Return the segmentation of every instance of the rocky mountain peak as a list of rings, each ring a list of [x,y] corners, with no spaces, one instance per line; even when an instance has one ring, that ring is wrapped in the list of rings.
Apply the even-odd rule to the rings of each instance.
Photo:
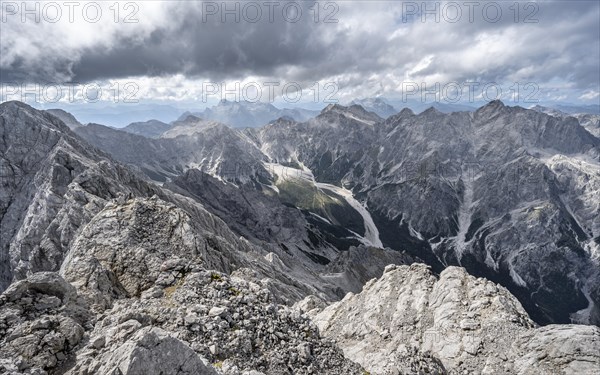
[[[489,117],[502,113],[506,109],[512,108],[507,106],[500,100],[492,100],[485,105],[476,110],[475,114],[480,116]]]
[[[57,117],[63,121],[69,128],[73,130],[82,126],[83,126],[72,114],[61,109],[49,109],[45,111]]]
[[[189,114],[191,115],[187,115],[184,119],[176,121],[173,124],[173,126],[177,126],[189,124],[194,124],[202,121],[204,120],[200,117],[195,115]]]
[[[21,101],[14,100],[12,101],[8,101],[1,103],[0,104],[0,109],[3,109],[7,110],[9,109],[14,110],[20,108],[29,109],[27,108],[32,108],[31,106]]]
[[[442,114],[442,112],[438,110],[435,106],[431,106],[421,113],[422,114],[426,115],[435,114]]]
[[[383,119],[376,114],[372,112],[367,111],[361,106],[357,104],[353,104],[347,107],[339,104],[330,104],[322,110],[319,116],[323,118],[333,115],[340,115],[350,119],[372,125],[383,120]]]
[[[298,122],[292,118],[288,116],[283,116],[269,123],[268,126],[280,126],[297,124]]]
[[[25,103],[18,101],[7,101],[9,102],[0,103],[0,116],[4,118],[6,127],[16,127],[25,123],[30,127],[52,129],[56,131],[70,133],[69,127],[59,118],[48,112],[37,110]]]
[[[490,102],[483,106],[483,108],[488,108],[497,109],[505,107],[505,105],[501,100],[497,99],[491,101]]]
[[[382,97],[373,97],[375,98],[370,98],[354,100],[350,103],[351,105],[356,104],[360,105],[367,111],[376,113],[379,116],[385,119],[399,112]]]
[[[414,116],[415,114],[411,109],[406,107],[407,108],[403,108],[399,113],[400,116],[408,117],[409,116]]]
[[[216,128],[224,132],[228,132],[228,126],[217,121],[207,120],[194,115],[189,115],[185,120],[172,123],[170,128],[161,134],[159,138],[173,138],[184,135],[192,135],[212,128]]]
[[[321,114],[324,114],[330,112],[335,112],[347,110],[345,109],[347,108],[339,104],[328,104],[321,112]]]
[[[394,128],[396,126],[403,121],[415,116],[417,115],[409,108],[405,107],[399,112],[395,114],[388,117],[383,123],[384,127],[383,128],[389,131],[389,130]]]
[[[122,130],[133,134],[140,135],[150,138],[157,138],[172,127],[172,125],[156,120],[151,120],[143,122],[135,122],[130,124],[122,129]],[[186,119],[182,120],[186,122]]]

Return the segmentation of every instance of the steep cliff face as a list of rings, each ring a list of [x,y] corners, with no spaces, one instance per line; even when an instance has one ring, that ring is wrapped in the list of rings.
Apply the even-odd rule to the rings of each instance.
[[[2,185],[0,207],[0,290],[4,290],[13,279],[20,279],[32,272],[58,269],[78,229],[100,211],[108,200],[121,196],[150,196],[158,190],[127,169],[113,162],[109,157],[90,147],[73,134],[63,122],[51,114],[35,110],[19,101],[0,104],[0,140]]]
[[[373,374],[392,374],[415,373],[421,367],[436,367],[442,373],[519,374],[545,374],[568,373],[592,374],[600,371],[600,329],[594,326],[554,325],[537,328],[518,301],[504,288],[489,281],[468,275],[463,268],[449,267],[438,277],[425,265],[415,264],[411,266],[389,266],[381,278],[368,282],[360,294],[349,294],[343,300],[323,309],[316,308],[308,311],[324,336],[335,340],[349,358],[355,360]],[[420,358],[417,364],[413,358]]]
[[[536,105],[530,109],[553,116],[559,118],[565,118],[572,117],[578,120],[581,125],[591,134],[600,139],[600,115],[597,114],[597,112],[593,113],[575,113],[572,111],[566,112],[552,108]]]

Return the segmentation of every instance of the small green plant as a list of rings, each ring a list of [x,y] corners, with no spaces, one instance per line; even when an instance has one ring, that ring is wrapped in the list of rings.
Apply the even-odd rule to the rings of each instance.
[[[214,362],[214,367],[220,369],[222,369],[223,365],[223,361],[219,361],[215,363]]]
[[[236,296],[240,295],[242,293],[239,290],[233,287],[229,287],[228,290],[230,293]]]
[[[214,281],[221,281],[222,279],[222,278],[219,274],[215,273],[212,273],[211,276],[211,280]]]

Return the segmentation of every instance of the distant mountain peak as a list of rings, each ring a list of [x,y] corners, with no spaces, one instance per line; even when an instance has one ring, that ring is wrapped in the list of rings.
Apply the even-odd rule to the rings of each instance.
[[[283,116],[276,120],[276,121],[280,121],[281,119],[281,121],[290,122],[295,122],[295,121],[292,117],[285,115]]]
[[[321,112],[321,114],[327,113],[330,112],[334,112],[343,111],[347,109],[347,107],[341,105],[336,103],[337,104],[330,104],[325,107]]]
[[[438,114],[442,114],[435,106],[431,106],[421,113],[423,115]]]
[[[372,112],[376,114],[382,118],[387,118],[397,113],[397,109],[391,105],[382,97],[373,97],[371,98],[367,98],[354,100],[349,104],[352,105],[356,104],[359,105],[367,111]]]
[[[368,111],[362,106],[358,104],[352,104],[348,106],[337,104],[330,104],[322,110],[320,114],[330,113],[328,112],[339,113],[352,113],[356,114],[361,113],[366,115],[369,114],[375,114]]]
[[[487,116],[491,116],[493,114],[497,114],[508,108],[502,101],[498,100],[493,100],[476,110],[476,114]]]
[[[279,109],[270,103],[243,101],[231,101],[226,99],[222,99],[214,106],[208,107],[201,112],[186,112],[179,117],[178,121],[184,121],[188,115],[194,115],[203,119],[216,121],[234,127],[258,127],[269,123],[283,116],[287,116],[301,122],[305,121],[318,115],[318,111],[309,110],[301,108],[287,109],[289,108]]]
[[[320,112],[322,113],[318,117],[328,118],[334,115],[340,115],[350,119],[364,123],[370,125],[372,125],[383,120],[380,116],[373,112],[368,111],[360,105],[356,104],[351,105],[347,107],[339,104],[330,104]]]
[[[130,124],[122,129],[122,130],[130,133],[144,136],[148,138],[158,138],[162,134],[171,128],[171,125],[158,120],[153,119],[148,121],[142,122],[135,122]]]
[[[500,100],[496,99],[491,101],[482,107],[485,108],[493,108],[497,109],[498,108],[502,108],[506,107],[504,103]]]
[[[195,115],[191,115],[190,113],[183,121],[180,121],[186,123],[190,123],[202,121],[204,120],[202,118]]]
[[[542,113],[557,117],[566,117],[571,115],[569,114],[564,112],[550,107],[540,105],[536,105],[530,108],[530,110],[531,110]]]
[[[415,115],[414,111],[407,107],[404,107],[399,113],[400,116],[413,116]]]
[[[196,115],[192,114],[189,114],[185,115],[184,113],[185,117],[181,116],[178,120],[174,121],[171,125],[172,127],[185,126],[189,126],[194,125],[200,123],[204,121],[204,119]]]
[[[60,119],[62,121],[71,129],[73,130],[79,127],[83,126],[72,114],[68,112],[61,109],[49,109],[45,111],[45,112],[49,113]]]

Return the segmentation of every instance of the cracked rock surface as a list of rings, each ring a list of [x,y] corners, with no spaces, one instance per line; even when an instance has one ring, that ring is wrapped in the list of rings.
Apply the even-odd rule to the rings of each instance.
[[[519,302],[504,288],[484,279],[468,275],[463,268],[449,267],[437,276],[424,264],[414,264],[410,266],[388,266],[381,278],[370,280],[359,294],[350,293],[342,300],[323,309],[313,308],[308,312],[325,337],[334,339],[343,350],[347,357],[356,361],[373,374],[397,374],[414,373],[433,367],[440,373],[515,374],[593,374],[600,372],[600,329],[594,326],[572,325],[551,325],[540,328],[531,320]],[[419,358],[416,364],[410,361]]]

